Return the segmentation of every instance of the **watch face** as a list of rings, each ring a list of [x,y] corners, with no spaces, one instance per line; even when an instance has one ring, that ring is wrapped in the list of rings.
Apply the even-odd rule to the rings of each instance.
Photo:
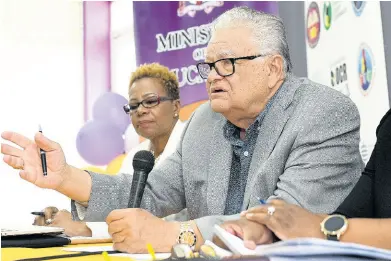
[[[180,239],[181,243],[184,243],[189,245],[190,246],[194,246],[196,242],[196,237],[194,232],[190,231],[185,231],[180,234]]]
[[[345,224],[345,220],[342,217],[338,216],[332,216],[325,222],[324,227],[326,230],[331,232],[340,230]]]

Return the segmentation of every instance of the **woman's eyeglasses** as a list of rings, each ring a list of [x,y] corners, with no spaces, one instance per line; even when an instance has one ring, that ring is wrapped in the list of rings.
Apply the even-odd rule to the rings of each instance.
[[[151,108],[156,106],[160,104],[161,102],[166,101],[171,101],[175,99],[168,97],[161,97],[158,95],[153,95],[155,96],[151,96],[145,99],[140,102],[130,102],[130,103],[123,106],[125,113],[130,114],[131,114],[138,109],[138,108],[141,104],[144,108]]]

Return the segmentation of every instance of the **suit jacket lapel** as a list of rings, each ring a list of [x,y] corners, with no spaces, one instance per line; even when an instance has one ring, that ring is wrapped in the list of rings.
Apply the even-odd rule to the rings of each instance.
[[[294,93],[299,86],[299,79],[293,76],[289,76],[282,87],[283,87],[277,95],[278,95],[274,101],[270,109],[266,115],[261,125],[256,144],[253,154],[249,171],[242,209],[246,209],[248,206],[251,194],[252,188],[255,184],[255,179],[259,173],[267,159],[272,152],[284,128],[284,127],[290,116],[293,108],[289,106],[293,100]]]
[[[211,149],[210,154],[208,177],[207,197],[208,213],[210,215],[220,215],[224,213],[225,205],[228,189],[230,175],[230,171],[232,158],[232,149],[231,145],[228,140],[224,137],[223,132],[223,127],[226,120],[222,116],[222,119],[215,124]]]

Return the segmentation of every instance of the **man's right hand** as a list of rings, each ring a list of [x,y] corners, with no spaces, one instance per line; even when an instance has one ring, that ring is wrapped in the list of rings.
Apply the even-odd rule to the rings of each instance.
[[[70,167],[66,162],[62,148],[59,144],[46,138],[42,133],[38,132],[35,136],[33,141],[22,135],[14,132],[3,132],[1,135],[2,138],[12,143],[16,146],[1,143],[1,151],[4,155],[4,162],[15,169],[19,169],[21,178],[36,185],[38,187],[58,190],[66,178],[66,174],[70,172]],[[47,167],[48,172],[47,176],[43,176],[43,172],[40,155],[40,148],[46,151]]]
[[[244,218],[240,218],[239,220],[229,221],[222,224],[221,227],[225,229],[228,232],[242,239],[243,239],[245,246],[250,249],[255,249],[256,245],[272,243],[274,238],[272,232],[265,226],[255,222],[248,220]],[[221,247],[226,248],[224,244],[219,238],[215,236],[213,242],[217,245]]]

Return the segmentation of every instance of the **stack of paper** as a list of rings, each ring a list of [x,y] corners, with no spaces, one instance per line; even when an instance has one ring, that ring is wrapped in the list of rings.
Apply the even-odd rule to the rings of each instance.
[[[274,257],[310,257],[331,256],[331,255],[340,257],[345,256],[350,256],[381,259],[386,260],[391,260],[391,251],[352,243],[346,243],[313,238],[303,238],[288,240],[266,245],[257,246],[255,250],[247,249],[244,245],[242,240],[226,231],[219,226],[215,226],[215,233],[233,253],[243,255],[252,255]]]

